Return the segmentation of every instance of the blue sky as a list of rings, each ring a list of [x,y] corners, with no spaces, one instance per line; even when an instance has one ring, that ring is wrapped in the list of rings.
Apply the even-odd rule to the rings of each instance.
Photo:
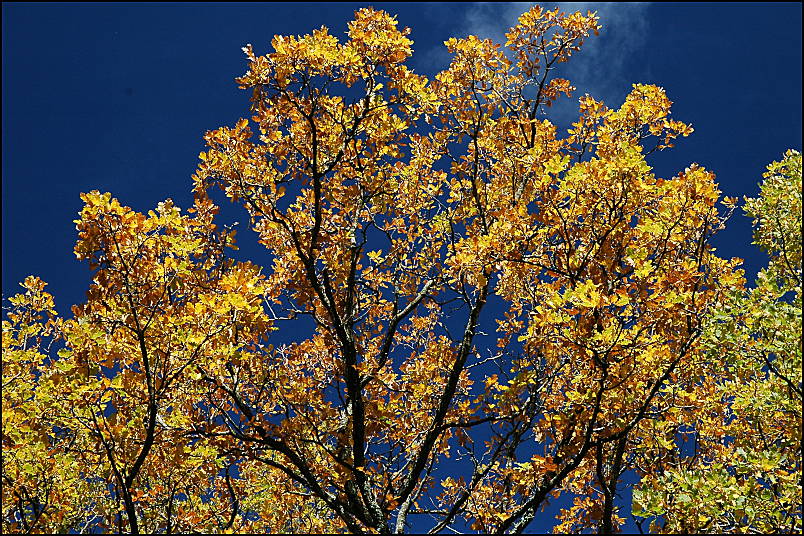
[[[232,81],[246,69],[240,46],[252,42],[257,52],[266,53],[273,34],[303,34],[324,24],[341,36],[354,10],[366,4],[336,3],[304,4],[65,4],[3,3],[3,81],[2,280],[4,296],[17,290],[17,282],[33,272],[49,282],[62,312],[82,299],[89,280],[87,268],[74,259],[72,248],[76,235],[73,222],[81,205],[78,193],[96,189],[111,192],[134,209],[146,211],[168,196],[184,208],[191,204],[191,181],[204,131],[228,124],[247,114],[248,95]],[[788,148],[801,148],[801,4],[605,4],[583,3],[576,6],[599,11],[604,29],[562,73],[576,84],[579,94],[588,92],[618,106],[635,81],[662,85],[674,102],[675,117],[693,124],[697,132],[652,160],[659,175],[671,176],[695,161],[714,171],[726,195],[755,195],[764,166]],[[413,65],[418,72],[433,73],[448,60],[442,42],[450,36],[472,33],[497,39],[529,4],[376,4],[398,16],[401,24],[411,27],[415,50]],[[766,261],[750,243],[750,220],[737,214],[716,242],[722,255],[744,257],[749,278]],[[226,210],[221,216],[243,220],[241,212]]]
[[[191,182],[204,132],[247,116],[248,95],[232,81],[246,70],[241,46],[252,42],[257,53],[267,53],[274,34],[303,34],[323,25],[342,36],[354,10],[366,3],[272,4],[65,4],[3,3],[2,51],[2,283],[4,296],[17,292],[17,282],[34,273],[48,282],[61,312],[82,301],[90,280],[88,267],[75,259],[72,250],[76,235],[73,221],[81,207],[79,193],[95,189],[108,191],[136,210],[147,211],[169,196],[182,208],[191,205]],[[670,177],[694,161],[714,171],[726,196],[756,195],[763,167],[789,148],[801,149],[802,119],[802,4],[604,4],[560,4],[565,9],[598,10],[604,30],[561,73],[575,83],[579,95],[587,92],[617,107],[635,82],[664,86],[674,105],[674,117],[693,124],[696,133],[651,160],[659,176]],[[447,64],[443,40],[472,33],[498,39],[530,4],[409,4],[373,3],[377,7],[398,15],[401,26],[411,26],[415,52],[411,65],[419,72],[432,74]],[[738,213],[715,241],[721,255],[744,257],[749,280],[765,262],[764,255],[751,245],[750,220]],[[245,229],[241,229],[241,254],[260,264],[266,258]],[[220,222],[248,221],[243,212],[226,206]],[[572,102],[558,109],[558,123],[568,120]]]

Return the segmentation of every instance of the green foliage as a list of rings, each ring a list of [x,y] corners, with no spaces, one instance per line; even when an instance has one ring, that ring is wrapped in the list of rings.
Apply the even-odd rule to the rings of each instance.
[[[802,531],[801,447],[802,435],[802,360],[801,241],[802,177],[801,154],[790,149],[781,161],[770,164],[758,198],[746,200],[746,213],[753,219],[755,243],[770,255],[769,265],[759,272],[754,289],[734,291],[710,319],[701,339],[708,349],[697,388],[702,411],[690,412],[688,426],[696,442],[692,456],[679,453],[644,478],[634,494],[634,515],[656,519],[651,528],[664,532],[742,532],[793,533]]]

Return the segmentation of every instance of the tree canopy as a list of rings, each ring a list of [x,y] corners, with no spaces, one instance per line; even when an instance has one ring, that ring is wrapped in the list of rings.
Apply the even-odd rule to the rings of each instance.
[[[719,258],[711,243],[739,202],[721,196],[713,173],[694,163],[670,179],[655,176],[649,157],[693,131],[671,115],[671,102],[661,87],[637,83],[617,109],[584,94],[576,119],[565,133],[548,119],[550,106],[575,91],[569,81],[552,75],[600,28],[595,13],[564,13],[535,6],[520,17],[502,45],[472,36],[445,41],[452,62],[431,80],[406,66],[413,44],[391,15],[371,8],[358,10],[343,41],[323,27],[303,37],[276,36],[265,56],[245,45],[248,69],[236,82],[252,95],[249,117],[209,132],[193,180],[194,204],[184,213],[169,199],[143,214],[98,191],[83,193],[75,253],[92,271],[86,302],[61,319],[44,282],[32,275],[22,283],[24,292],[10,298],[3,326],[3,530],[9,532],[409,532],[473,531],[510,534],[532,528],[549,501],[564,500],[554,530],[616,532],[631,514],[650,521],[651,531],[801,531],[801,154],[791,150],[769,168],[759,197],[744,204],[755,223],[755,240],[771,257],[754,288],[746,288],[738,259]],[[215,223],[218,195],[242,206],[266,254],[258,263],[234,259],[235,229]],[[639,480],[631,512],[618,500],[627,479]]]

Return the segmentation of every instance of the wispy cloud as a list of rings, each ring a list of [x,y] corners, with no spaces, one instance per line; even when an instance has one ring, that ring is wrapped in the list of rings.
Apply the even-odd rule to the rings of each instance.
[[[606,102],[610,106],[618,106],[631,88],[631,84],[640,80],[628,80],[625,71],[628,62],[637,60],[636,56],[643,47],[648,30],[647,15],[648,3],[626,3],[561,2],[557,3],[541,3],[547,10],[556,7],[565,12],[597,12],[602,28],[599,37],[591,36],[582,49],[558,70],[556,74],[569,79],[577,88],[576,96],[587,93]],[[501,43],[505,43],[505,34],[510,27],[516,24],[519,15],[532,7],[534,3],[507,2],[503,3],[475,3],[466,11],[458,35],[472,34]]]

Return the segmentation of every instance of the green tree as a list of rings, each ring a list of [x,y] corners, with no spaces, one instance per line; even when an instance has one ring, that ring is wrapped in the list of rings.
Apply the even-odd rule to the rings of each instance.
[[[745,210],[754,223],[754,242],[770,256],[769,265],[760,271],[754,288],[734,291],[727,302],[715,312],[707,324],[702,339],[708,349],[699,365],[701,374],[683,426],[676,431],[694,443],[694,448],[675,451],[644,479],[634,496],[636,514],[643,516],[660,515],[662,520],[651,525],[654,530],[669,532],[727,532],[800,533],[802,529],[802,222],[802,155],[790,149],[781,161],[769,164],[758,198],[746,199]]]

